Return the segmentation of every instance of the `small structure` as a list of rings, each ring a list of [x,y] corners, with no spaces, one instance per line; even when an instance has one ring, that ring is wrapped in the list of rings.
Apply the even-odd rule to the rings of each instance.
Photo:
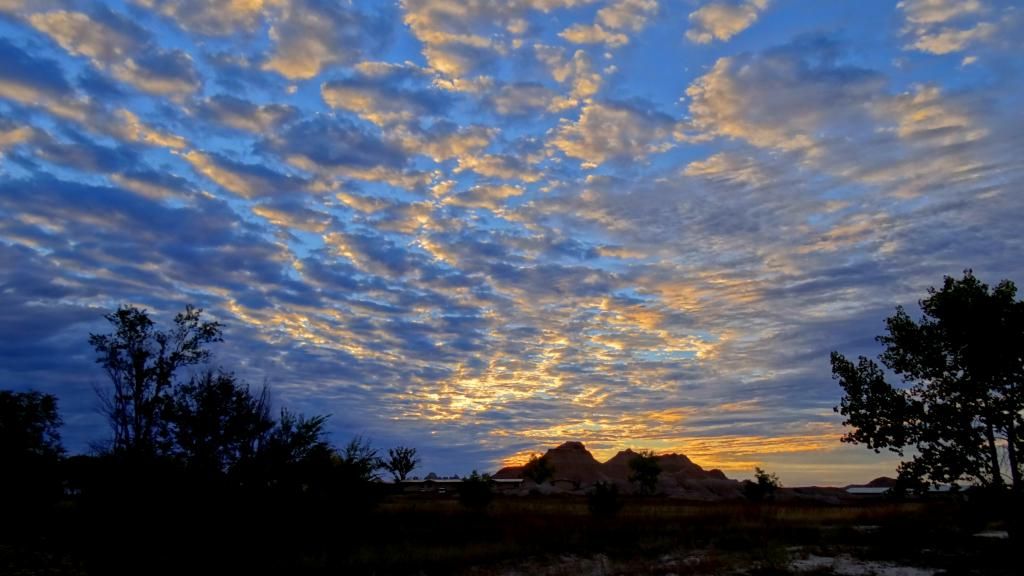
[[[443,494],[455,491],[464,480],[461,478],[429,478],[427,479],[408,479],[399,482],[404,492],[423,492]],[[488,480],[496,490],[502,491],[513,490],[519,487],[524,480],[521,478],[492,478]]]

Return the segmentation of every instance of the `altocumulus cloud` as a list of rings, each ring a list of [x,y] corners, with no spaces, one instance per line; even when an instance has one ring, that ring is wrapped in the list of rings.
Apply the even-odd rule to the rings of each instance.
[[[0,13],[0,380],[17,388],[35,387],[60,395],[72,450],[104,434],[92,388],[104,382],[86,347],[87,333],[104,329],[102,314],[124,302],[149,308],[161,322],[191,302],[228,327],[214,363],[273,387],[276,399],[309,413],[329,413],[336,443],[360,432],[380,445],[415,444],[425,456],[424,471],[447,473],[488,468],[566,439],[582,440],[602,456],[626,446],[686,452],[698,462],[744,477],[757,464],[777,470],[785,483],[859,481],[892,471],[892,464],[841,446],[827,352],[873,353],[882,318],[897,304],[912,305],[928,286],[969,266],[985,279],[1021,278],[1021,114],[1020,15],[1009,0],[836,2],[810,14],[785,1],[727,0],[675,3],[650,0],[561,0],[365,3],[294,0],[223,2],[208,0],[2,1]]]

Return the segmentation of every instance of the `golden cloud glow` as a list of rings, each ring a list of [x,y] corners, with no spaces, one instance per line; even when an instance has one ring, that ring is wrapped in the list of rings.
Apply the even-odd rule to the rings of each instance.
[[[708,44],[715,40],[726,41],[748,28],[756,22],[760,13],[766,9],[768,4],[768,0],[747,0],[739,4],[730,4],[716,1],[705,5],[689,15],[689,19],[692,27],[685,33],[688,40],[699,44]]]

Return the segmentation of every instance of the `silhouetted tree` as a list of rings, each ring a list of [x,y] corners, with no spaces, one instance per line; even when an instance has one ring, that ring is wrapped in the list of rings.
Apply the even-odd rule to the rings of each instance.
[[[644,450],[637,453],[636,456],[629,461],[629,466],[630,470],[629,481],[636,484],[640,493],[647,495],[653,494],[656,491],[658,478],[661,472],[660,466],[654,453],[648,450]]]
[[[554,478],[555,470],[549,459],[545,456],[538,457],[535,453],[527,463],[524,467],[522,472],[524,477],[539,485],[551,480]]]
[[[755,467],[755,481],[745,480],[742,485],[744,496],[749,500],[757,502],[773,499],[777,489],[781,487],[781,483],[778,478],[774,473],[769,473],[759,467]]]
[[[383,467],[383,463],[378,454],[377,449],[373,448],[369,440],[357,435],[351,439],[337,455],[337,466],[342,480],[348,484],[357,483],[367,483],[379,479],[378,471]]]
[[[6,463],[27,458],[41,458],[56,459],[64,453],[59,432],[62,421],[57,410],[57,400],[55,396],[34,391],[26,392],[18,392],[4,390],[0,392],[0,460]]]
[[[1005,449],[1010,481],[1017,492],[1021,489],[1021,451],[1024,446],[1020,431],[1024,423],[1024,352],[1024,303],[1016,299],[1016,286],[1006,279],[991,290],[967,270],[961,280],[946,277],[941,289],[929,288],[928,297],[919,302],[924,316],[916,322],[900,307],[886,322],[887,333],[876,339],[886,347],[879,360],[901,379],[906,387],[898,388],[887,382],[885,372],[873,361],[861,356],[855,364],[834,351],[831,358],[833,375],[845,392],[836,410],[845,417],[844,424],[852,428],[842,441],[863,444],[877,452],[885,448],[903,456],[905,449],[911,448],[915,453],[899,467],[901,479],[927,478],[932,482],[975,482],[998,489],[1005,486],[999,450]]]
[[[615,516],[622,507],[622,501],[620,497],[618,488],[615,484],[602,481],[595,483],[592,489],[587,496],[588,504],[588,508],[595,517],[608,518]]]
[[[147,456],[159,453],[168,447],[157,445],[158,434],[162,426],[160,419],[169,396],[175,375],[180,368],[205,361],[211,355],[206,345],[221,340],[221,325],[217,322],[201,321],[202,310],[189,306],[174,318],[174,326],[168,332],[156,329],[146,310],[130,306],[122,306],[115,312],[104,316],[115,330],[110,334],[91,334],[89,340],[97,355],[96,361],[103,366],[114,387],[109,394],[102,394],[104,409],[112,428],[114,453]]]
[[[472,510],[477,511],[481,511],[489,505],[493,498],[493,494],[490,477],[486,474],[481,475],[474,469],[471,475],[458,484],[458,496],[460,503]]]
[[[383,468],[392,474],[395,482],[404,481],[408,475],[417,467],[420,461],[417,457],[417,452],[415,448],[400,446],[388,450],[388,458],[382,462]]]
[[[269,393],[264,386],[256,395],[246,386],[239,383],[233,374],[208,370],[197,376],[193,376],[188,383],[174,387],[164,409],[162,434],[171,445],[173,453],[181,458],[190,469],[207,472],[226,473],[243,461],[254,459],[260,449],[265,449],[271,432],[276,428],[270,413]],[[318,442],[305,433],[305,441]],[[293,439],[288,442],[301,444],[302,439]],[[295,425],[289,421],[282,424],[291,427]]]
[[[322,491],[334,481],[334,470],[337,464],[337,455],[327,440],[324,427],[328,416],[306,417],[282,408],[279,418],[259,442],[254,457],[241,459],[230,473],[235,480],[244,486],[270,488],[282,493]]]
[[[62,421],[58,413],[56,397],[35,391],[26,392],[0,391],[0,461],[4,470],[0,473],[0,499],[14,503],[19,507],[31,506],[58,496],[60,487],[56,474],[57,465],[64,453],[59,432]]]

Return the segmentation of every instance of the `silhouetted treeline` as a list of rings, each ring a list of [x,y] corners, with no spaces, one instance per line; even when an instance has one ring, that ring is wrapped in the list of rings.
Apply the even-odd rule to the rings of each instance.
[[[0,497],[3,512],[0,573],[197,573],[212,570],[253,573],[293,571],[326,548],[325,535],[331,534],[331,549],[344,550],[346,535],[354,533],[388,487],[379,481],[378,472],[386,469],[402,479],[419,464],[415,449],[399,446],[383,459],[367,440],[357,436],[339,450],[326,437],[327,415],[306,416],[282,409],[274,416],[267,387],[253,389],[227,371],[206,369],[182,380],[181,369],[198,365],[211,358],[207,345],[222,339],[220,324],[202,321],[201,311],[188,306],[168,331],[158,329],[145,310],[124,306],[106,317],[113,331],[89,336],[99,363],[110,379],[110,386],[99,391],[112,434],[90,454],[65,458],[59,432],[61,422],[55,396],[33,392],[0,391],[0,456],[4,465]],[[335,525],[331,531],[322,530],[325,522]]]

